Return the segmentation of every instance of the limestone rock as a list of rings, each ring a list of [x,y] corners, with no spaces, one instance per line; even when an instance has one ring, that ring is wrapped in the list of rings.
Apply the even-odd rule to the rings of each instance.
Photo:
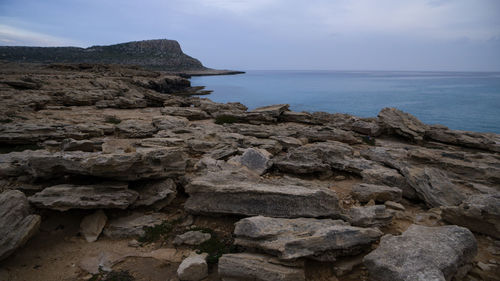
[[[188,126],[189,122],[188,118],[182,117],[171,116],[165,115],[167,116],[160,116],[153,118],[153,125],[159,130],[173,130],[179,128],[185,128]]]
[[[450,181],[447,175],[442,171],[435,168],[427,168],[407,167],[402,170],[402,172],[405,176],[410,186],[412,186],[420,198],[424,200],[429,207],[450,206],[454,206],[460,204],[465,198],[465,191],[461,189]]]
[[[102,210],[99,210],[94,213],[90,215],[84,217],[80,224],[80,233],[83,235],[87,242],[93,242],[97,240],[103,229],[107,221],[107,217]]]
[[[189,231],[179,235],[177,235],[173,241],[174,245],[180,245],[184,244],[189,245],[198,245],[210,239],[211,237],[210,233],[206,233],[199,231]]]
[[[385,200],[384,205],[388,208],[396,210],[403,211],[405,210],[405,207],[401,204],[396,202],[390,201],[386,201]]]
[[[36,179],[49,179],[71,174],[75,175],[92,176],[127,181],[133,181],[141,179],[157,179],[178,176],[184,174],[186,165],[186,157],[182,148],[143,148],[134,152],[124,153],[113,153],[107,154],[103,153],[75,152],[53,153],[45,150],[14,152],[7,154],[3,154],[0,158],[0,173],[7,177],[30,176]]]
[[[463,203],[458,206],[447,206],[442,208],[442,215],[443,219],[449,222],[466,227],[470,230],[492,236],[497,239],[500,239],[500,194],[496,193],[497,194],[479,194],[468,197]]]
[[[422,141],[425,134],[428,128],[428,126],[422,123],[422,122],[412,115],[399,110],[395,108],[383,108],[378,115],[378,119],[380,124],[382,128],[386,129],[390,134],[396,134],[409,139],[413,141]]]
[[[96,151],[101,150],[98,143],[95,142],[90,140],[80,140],[68,139],[64,139],[61,143],[61,149],[64,151],[79,151],[92,152]]]
[[[275,118],[276,118],[286,111],[289,111],[289,105],[287,104],[278,104],[276,105],[271,105],[257,108],[251,111],[253,113],[262,113],[267,114]]]
[[[255,248],[276,256],[281,259],[286,260],[290,260],[300,258],[307,258],[322,261],[334,261],[340,256],[355,255],[370,247],[382,234],[378,229],[353,227],[340,220],[303,218],[293,219],[283,219],[258,216],[243,219],[236,223],[234,232],[236,236],[235,244],[250,248]]]
[[[371,200],[382,203],[386,201],[392,201],[399,202],[402,197],[402,190],[396,187],[368,184],[358,184],[353,187],[351,193],[352,197],[360,202],[365,203]]]
[[[390,223],[392,219],[393,215],[390,211],[386,209],[385,205],[372,205],[374,206],[358,207],[352,207],[346,212],[345,219],[347,221],[353,226],[366,227],[381,227],[386,225]]]
[[[148,226],[149,227],[161,224],[168,219],[167,215],[162,213],[158,213],[144,214],[136,212],[124,217],[117,218],[109,221],[104,229],[103,233],[108,237],[115,239],[138,237],[145,235],[144,227]]]
[[[364,258],[364,263],[367,268],[372,279],[382,281],[391,280],[395,281],[426,280],[452,280],[453,277],[463,273],[461,269],[472,262],[477,252],[477,243],[472,233],[466,228],[455,226],[428,227],[416,225],[412,225],[400,236],[385,235],[381,240],[379,247]]]
[[[31,215],[28,201],[22,192],[14,190],[9,190],[0,194],[0,261],[6,258],[14,252],[18,248],[24,245],[38,230],[41,220],[40,216],[36,215]]]
[[[190,120],[198,120],[209,119],[210,117],[207,112],[204,111],[198,108],[186,107],[168,107],[168,106],[161,109],[161,113],[164,115],[175,116],[184,117]]]
[[[127,184],[104,183],[93,185],[75,185],[65,184],[48,187],[30,197],[28,201],[38,207],[62,211],[72,209],[91,209],[112,208],[125,209],[137,199],[138,193],[127,188]]]
[[[247,148],[244,153],[240,156],[233,157],[233,158],[229,160],[238,163],[246,167],[260,175],[264,174],[268,168],[272,167],[272,163],[270,159],[272,155],[268,152],[266,150],[253,148]]]
[[[158,130],[152,123],[140,120],[134,120],[126,120],[119,123],[116,127],[117,132],[122,136],[130,138],[142,138],[149,137],[155,134]]]
[[[208,171],[192,180],[185,190],[190,196],[183,207],[190,212],[205,214],[229,214],[250,216],[255,215],[262,215],[276,217],[336,217],[339,213],[338,198],[334,192],[325,188],[315,188],[286,183],[273,183],[258,179],[255,174],[250,173],[244,168],[239,169],[227,166],[213,171]]]
[[[137,184],[139,185],[134,188],[139,194],[138,198],[132,205],[132,207],[147,206],[152,206],[154,209],[159,210],[166,206],[175,198],[177,193],[176,188],[175,182],[171,179],[169,179],[156,181]]]
[[[267,281],[271,280],[276,281],[305,281],[305,273],[303,268],[288,266],[282,263],[281,263],[271,256],[259,254],[240,253],[238,254],[225,254],[219,259],[218,268],[219,277],[224,281]]]
[[[500,152],[500,136],[497,134],[472,132],[455,130],[451,130],[447,128],[432,126],[426,132],[426,137],[436,141],[455,145],[465,147],[480,149],[486,150],[494,152]]]
[[[372,165],[367,169],[365,169],[360,172],[361,177],[363,178],[363,182],[371,184],[391,186],[400,188],[402,191],[402,196],[406,198],[414,199],[418,197],[413,187],[408,184],[406,178],[402,175],[397,170],[380,165]]]
[[[202,254],[193,254],[183,260],[179,267],[177,271],[177,275],[180,280],[185,281],[183,280],[190,281],[198,281],[203,279],[208,276],[208,266],[206,262],[207,252]]]

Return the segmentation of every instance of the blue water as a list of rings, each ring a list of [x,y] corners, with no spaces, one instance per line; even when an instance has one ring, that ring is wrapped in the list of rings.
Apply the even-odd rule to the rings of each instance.
[[[363,117],[375,117],[383,107],[395,107],[414,115],[427,124],[443,124],[452,129],[500,133],[500,73],[432,72],[343,71],[249,71],[241,75],[192,77],[191,81],[194,86],[206,86],[206,89],[214,91],[208,98],[217,102],[241,102],[251,109],[261,106],[282,103],[289,103],[293,111],[323,111],[333,113],[347,113]]]

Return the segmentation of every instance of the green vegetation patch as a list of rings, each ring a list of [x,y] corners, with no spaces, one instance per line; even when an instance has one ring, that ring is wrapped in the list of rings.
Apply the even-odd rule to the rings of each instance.
[[[118,118],[115,116],[108,116],[105,118],[105,122],[113,124],[117,124],[121,123],[122,120]]]
[[[108,273],[102,272],[102,271],[97,274],[94,274],[91,279],[88,280],[91,281],[133,281],[136,279],[127,271],[112,271]]]
[[[233,239],[227,237],[219,238],[217,234],[212,230],[208,228],[193,228],[188,231],[199,231],[210,234],[211,238],[196,247],[197,253],[208,253],[207,260],[208,263],[216,264],[221,256],[228,253],[233,253],[240,252],[240,250],[237,246],[233,245]]]
[[[153,242],[161,240],[166,240],[171,232],[173,231],[175,226],[182,221],[180,220],[182,219],[177,219],[175,220],[169,221],[165,221],[160,224],[152,226],[147,226],[143,228],[145,232],[144,236],[139,237],[138,242],[144,243]]]
[[[368,136],[363,136],[362,139],[363,142],[369,145],[374,146],[375,144],[375,138]]]
[[[220,115],[215,118],[215,123],[221,125],[226,123],[230,124],[235,123],[239,121],[237,117],[229,115]]]

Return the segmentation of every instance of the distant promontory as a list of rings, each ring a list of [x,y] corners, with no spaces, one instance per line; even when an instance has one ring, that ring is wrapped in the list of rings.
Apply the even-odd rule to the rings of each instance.
[[[183,53],[179,43],[175,40],[159,39],[157,40],[151,40],[137,41],[105,46],[93,46],[88,48],[70,47],[36,47],[14,46],[0,46],[0,60],[15,62],[32,63],[89,63],[114,64],[135,65],[154,70],[198,72],[214,72],[214,70],[207,68],[198,60]]]

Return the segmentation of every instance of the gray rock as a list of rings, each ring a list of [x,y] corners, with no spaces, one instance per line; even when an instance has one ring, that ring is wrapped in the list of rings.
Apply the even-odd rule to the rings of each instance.
[[[189,245],[199,245],[204,242],[210,239],[211,237],[210,233],[206,233],[199,231],[189,231],[177,236],[174,239],[173,244],[176,245],[180,245],[184,244]]]
[[[398,202],[402,199],[402,192],[401,188],[379,185],[367,184],[363,184],[365,183],[356,185],[352,189],[351,194],[353,198],[363,203],[373,200],[377,202],[393,201]]]
[[[48,187],[30,197],[29,202],[40,208],[44,208],[62,211],[73,209],[93,209],[112,208],[125,209],[137,199],[138,193],[127,188],[128,184],[104,183],[105,184],[87,185],[86,186],[65,184]]]
[[[348,221],[351,225],[363,227],[380,227],[388,225],[392,221],[393,213],[386,209],[385,205],[372,205],[374,206],[358,207],[352,207],[347,211],[344,219]]]
[[[395,281],[434,280],[451,280],[454,276],[463,274],[462,269],[472,262],[477,252],[477,243],[472,233],[467,229],[462,227],[454,226],[429,227],[416,225],[412,225],[400,236],[385,235],[381,240],[379,247],[364,258],[364,263],[368,270],[371,278],[374,280],[381,281],[391,280]]]
[[[447,206],[442,208],[442,215],[443,219],[454,224],[464,226],[475,232],[477,232],[492,236],[497,239],[500,239],[500,194],[496,193],[497,194],[483,194],[473,195],[466,199],[463,203],[458,206]]]
[[[340,256],[356,255],[365,250],[370,248],[371,244],[384,234],[377,229],[353,227],[340,220],[321,219],[321,220],[309,218],[287,219],[273,218],[258,216],[243,219],[236,223],[234,232],[236,236],[235,244],[250,248],[255,248],[270,254],[274,255],[283,260],[291,260],[299,258],[307,258],[322,261],[334,261]]]
[[[159,130],[172,130],[181,128],[185,128],[188,126],[189,122],[188,118],[182,117],[171,116],[165,115],[167,116],[160,116],[153,118],[152,124]]]
[[[409,139],[413,141],[422,141],[425,134],[429,127],[412,115],[399,110],[395,108],[384,108],[379,112],[378,117],[379,123],[382,128],[386,130],[390,134],[395,134]]]
[[[193,179],[185,189],[190,196],[183,207],[190,212],[210,215],[223,214],[243,215],[247,216],[262,215],[276,217],[333,217],[338,216],[340,209],[337,196],[334,192],[325,188],[317,188],[298,185],[285,182],[277,183],[259,179],[257,175],[242,167],[238,169],[231,165],[227,165],[205,173]]]
[[[178,278],[183,281],[198,281],[203,279],[208,276],[208,266],[206,262],[207,252],[202,254],[193,254],[188,257],[182,261],[178,268],[177,273]]]
[[[259,254],[240,253],[238,254],[225,254],[219,259],[218,268],[219,277],[224,281],[267,281],[271,280],[276,281],[305,281],[305,273],[303,268],[289,266],[278,261],[271,256]]]
[[[409,184],[416,192],[418,197],[425,201],[425,202],[429,207],[452,206],[460,204],[465,198],[465,191],[460,188],[451,182],[447,175],[441,170],[434,168],[427,168],[407,167],[402,170],[402,172],[406,178]]]
[[[138,237],[145,235],[144,227],[150,227],[161,224],[168,219],[167,215],[163,213],[155,213],[149,214],[137,213],[133,213],[133,214],[115,219],[109,221],[105,227],[103,232],[105,236],[115,239]]]
[[[0,194],[0,261],[6,258],[14,252],[18,248],[24,245],[38,230],[41,220],[40,216],[36,215],[31,215],[28,201],[22,192],[13,190],[9,190]]]
[[[402,191],[402,196],[406,198],[412,199],[416,199],[417,197],[416,193],[413,187],[408,184],[406,178],[402,175],[397,170],[379,165],[372,165],[367,169],[362,170],[360,174],[363,179],[363,182],[372,184],[399,187]]]
[[[0,173],[7,177],[30,176],[35,179],[49,179],[71,174],[75,175],[92,176],[127,181],[133,181],[141,179],[156,179],[179,176],[184,174],[186,165],[186,157],[183,149],[179,148],[145,148],[129,153],[113,153],[107,154],[103,153],[75,152],[53,153],[45,150],[14,152],[7,154],[3,154],[0,158]]]
[[[139,120],[133,119],[135,120],[125,120],[116,125],[116,129],[118,133],[122,136],[130,138],[141,138],[150,137],[155,134],[158,130],[152,123],[147,121]]]
[[[362,120],[358,120],[353,123],[352,122],[351,128],[352,130],[361,134],[372,136],[378,136],[382,133],[382,129],[380,127],[377,123],[372,121],[372,122]]]
[[[99,144],[93,141],[89,140],[81,140],[67,139],[63,139],[61,143],[61,149],[64,151],[79,151],[92,152],[101,150]]]
[[[268,152],[266,150],[253,148],[249,148],[240,156],[236,156],[229,160],[238,163],[246,167],[260,175],[264,174],[272,165],[272,163],[270,159],[272,155]]]
[[[257,108],[251,111],[251,113],[260,113],[267,114],[275,118],[276,118],[286,111],[289,111],[289,105],[287,104],[278,104],[276,105],[271,105]]]
[[[99,210],[94,213],[90,215],[84,217],[80,224],[80,232],[86,240],[88,242],[93,242],[97,240],[103,229],[107,221],[107,217],[102,210]]]
[[[390,201],[386,201],[385,200],[384,205],[388,208],[396,210],[403,211],[405,210],[405,207],[401,204],[396,202]]]
[[[144,183],[134,188],[139,194],[138,198],[132,205],[132,207],[147,206],[152,206],[155,210],[159,210],[168,205],[175,198],[177,193],[176,188],[175,182],[171,179],[165,179],[167,180],[162,180]]]
[[[441,126],[431,126],[426,132],[426,137],[436,141],[455,145],[465,147],[487,150],[494,152],[500,152],[500,134],[471,132],[467,131],[451,130],[445,127]]]
[[[175,116],[184,117],[190,120],[198,120],[209,119],[210,117],[208,113],[198,108],[188,107],[170,107],[166,106],[168,107],[164,107],[159,111],[164,115]]]
[[[315,121],[310,113],[304,112],[285,111],[279,116],[279,120],[283,122],[292,122],[308,124],[319,124],[322,122],[319,122]]]

